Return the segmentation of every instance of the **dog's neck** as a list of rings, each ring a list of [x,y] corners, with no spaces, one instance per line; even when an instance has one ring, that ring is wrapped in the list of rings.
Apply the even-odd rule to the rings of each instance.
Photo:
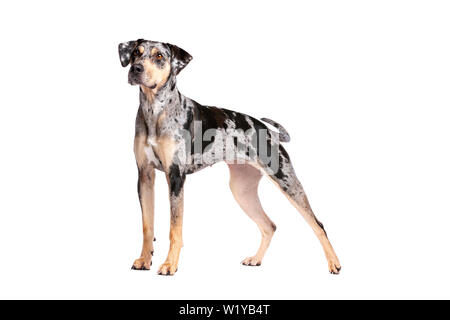
[[[180,95],[176,85],[176,76],[170,75],[166,82],[160,87],[151,88],[143,85],[140,86],[140,105],[149,111],[153,111],[153,114],[157,114],[160,108],[164,108],[164,106],[171,105],[175,102],[179,103]]]
[[[140,107],[144,116],[150,136],[154,136],[156,132],[156,124],[160,116],[163,112],[170,113],[174,111],[179,112],[181,104],[182,96],[179,92],[176,83],[176,77],[172,75],[167,79],[166,83],[159,88],[157,87],[153,89],[142,85],[140,87]]]

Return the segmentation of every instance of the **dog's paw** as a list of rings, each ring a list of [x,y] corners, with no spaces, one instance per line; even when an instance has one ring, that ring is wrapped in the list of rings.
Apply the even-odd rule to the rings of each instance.
[[[341,266],[339,262],[336,257],[336,259],[330,259],[328,262],[329,272],[332,274],[339,274],[340,270],[341,270]]]
[[[254,257],[249,257],[245,259],[241,262],[242,265],[249,266],[260,266],[262,262],[262,259],[256,256],[252,256]]]
[[[138,259],[136,259],[131,268],[133,270],[150,270],[151,264],[152,266],[151,256],[149,257],[142,257]]]
[[[178,270],[177,265],[173,264],[169,262],[165,262],[165,263],[161,265],[158,271],[158,275],[163,275],[170,276],[174,275],[177,271]]]

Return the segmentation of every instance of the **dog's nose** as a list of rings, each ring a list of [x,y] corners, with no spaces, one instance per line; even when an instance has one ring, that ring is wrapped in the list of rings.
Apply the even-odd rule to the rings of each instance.
[[[141,64],[137,64],[132,66],[130,71],[136,74],[142,73],[144,69],[142,65]]]

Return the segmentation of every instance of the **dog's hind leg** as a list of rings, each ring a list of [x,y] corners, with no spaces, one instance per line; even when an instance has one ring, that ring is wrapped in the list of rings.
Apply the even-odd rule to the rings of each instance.
[[[334,274],[338,274],[341,269],[341,266],[332,246],[328,238],[322,223],[317,219],[312,210],[306,195],[302,186],[296,175],[289,158],[284,148],[280,144],[279,165],[275,173],[262,165],[261,169],[266,172],[268,177],[278,186],[283,193],[300,213],[311,227],[318,238],[323,248],[327,260],[330,273]]]
[[[273,235],[276,229],[275,225],[265,213],[261,205],[258,195],[258,187],[262,174],[259,170],[248,164],[229,164],[230,174],[230,187],[233,195],[236,200],[245,213],[256,223],[262,234],[262,238],[260,246],[256,254],[243,260],[242,264],[249,266],[259,266],[271,241]]]
[[[340,263],[336,254],[329,240],[326,232],[323,225],[316,217],[313,212],[311,208],[308,200],[306,195],[303,191],[294,195],[285,194],[294,206],[301,214],[305,218],[306,222],[310,225],[320,242],[323,248],[328,264],[329,272],[333,274],[339,274],[341,267]]]

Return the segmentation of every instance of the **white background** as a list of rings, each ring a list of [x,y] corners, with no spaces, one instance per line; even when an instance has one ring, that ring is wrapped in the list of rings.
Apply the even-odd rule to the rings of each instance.
[[[155,299],[184,298],[289,298],[449,298],[450,263],[449,250],[449,163],[450,7],[447,1],[280,1],[276,2],[148,1],[2,2],[0,10],[1,45],[0,144],[0,298],[122,298]],[[141,248],[141,218],[136,189],[137,172],[132,148],[135,116],[138,105],[138,88],[127,85],[127,70],[120,67],[117,43],[140,38],[176,43],[195,57],[179,77],[179,91],[201,103],[229,108],[260,117],[269,117],[285,125],[293,140],[285,145],[319,219],[323,222],[343,266],[341,276],[330,276],[320,244],[301,216],[272,184],[264,179],[259,190],[263,205],[278,228],[261,268],[241,267],[240,260],[255,253],[260,241],[258,228],[239,208],[228,189],[228,169],[222,162],[186,179],[184,241],[178,273],[173,277],[156,276],[157,267],[164,261],[168,250],[169,208],[165,178],[158,171],[156,187],[156,236],[154,264],[150,272],[129,271]]]

